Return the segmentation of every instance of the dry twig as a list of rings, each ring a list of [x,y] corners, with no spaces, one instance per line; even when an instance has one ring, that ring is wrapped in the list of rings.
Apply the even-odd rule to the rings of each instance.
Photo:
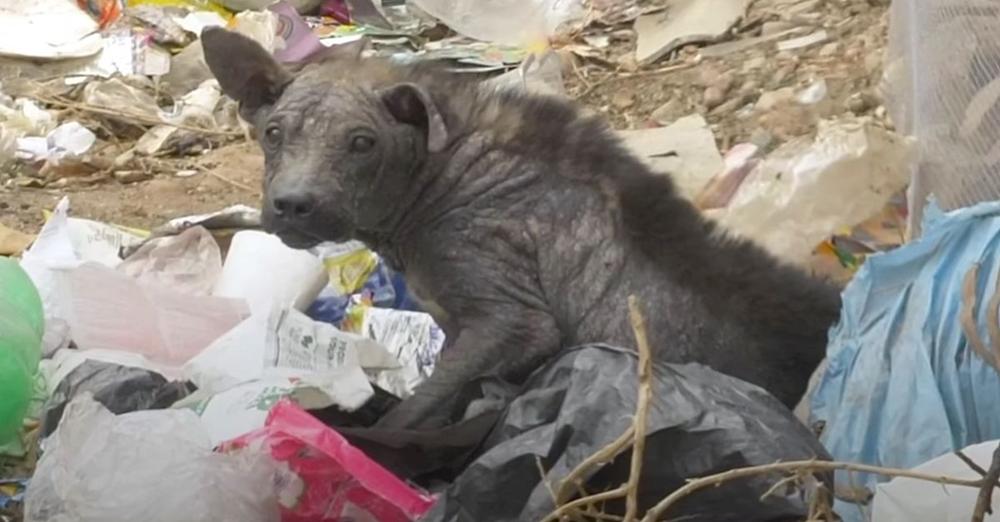
[[[574,97],[580,99],[587,97],[591,94],[599,87],[613,80],[622,79],[653,76],[670,73],[696,66],[698,62],[692,61],[666,66],[661,68],[627,73],[621,73],[620,68],[611,72],[605,77],[592,83],[579,94]]]
[[[993,453],[992,461],[989,469],[982,480],[983,484],[981,487],[973,513],[972,522],[983,522],[986,514],[992,514],[992,500],[994,488],[997,487],[997,480],[1000,479],[1000,444]]]
[[[963,278],[962,291],[962,304],[960,314],[960,323],[963,331],[972,349],[986,362],[997,369],[1000,361],[996,360],[980,336],[977,328],[976,311],[977,306],[976,283],[978,277],[979,263],[972,266]]]
[[[233,180],[218,173],[213,170],[209,169],[202,169],[205,173],[219,180],[241,189],[252,193],[259,194],[260,192],[259,190],[254,188],[239,181]]]
[[[81,102],[36,94],[32,94],[31,97],[45,104],[83,111],[89,113],[115,117],[121,119],[128,119],[140,124],[152,126],[165,125],[198,133],[231,137],[238,137],[243,136],[243,132],[228,131],[204,128],[181,124],[167,122],[147,115],[121,110],[113,110],[91,105]]]
[[[641,522],[657,522],[672,507],[684,498],[697,491],[710,487],[714,487],[736,479],[776,472],[807,472],[812,473],[825,471],[844,470],[921,480],[942,484],[980,488],[985,483],[990,483],[984,479],[963,479],[927,474],[904,469],[886,468],[870,465],[828,461],[805,460],[775,463],[734,469],[700,478],[689,480],[687,484],[673,492],[648,511]]]
[[[630,473],[627,484],[626,509],[624,520],[628,522],[634,521],[637,515],[638,507],[638,487],[641,471],[644,452],[649,405],[652,398],[652,360],[644,316],[635,296],[630,296],[628,300],[631,324],[635,335],[639,353],[639,387],[636,410],[633,426],[634,436],[634,445],[632,455]]]
[[[644,447],[649,405],[652,397],[652,358],[644,318],[637,299],[631,295],[628,299],[631,324],[633,328],[639,354],[639,377],[636,413],[632,423],[621,436],[583,461],[562,480],[555,495],[556,509],[542,522],[552,522],[578,515],[581,508],[590,508],[597,503],[626,497],[626,515],[623,520],[630,522],[635,522],[638,508],[637,495]],[[592,473],[594,469],[612,461],[629,447],[633,447],[629,480],[617,489],[582,497],[567,503],[574,489],[582,487],[584,478]],[[608,515],[597,516],[592,512],[587,512],[587,516],[603,519]]]

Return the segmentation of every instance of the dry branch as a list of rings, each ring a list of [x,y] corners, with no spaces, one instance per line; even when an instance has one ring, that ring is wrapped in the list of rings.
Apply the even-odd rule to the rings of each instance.
[[[992,501],[993,493],[997,480],[1000,479],[1000,446],[999,444],[992,456],[992,461],[989,469],[982,479],[983,484],[978,495],[972,518],[972,522],[983,522],[986,514],[992,514]]]

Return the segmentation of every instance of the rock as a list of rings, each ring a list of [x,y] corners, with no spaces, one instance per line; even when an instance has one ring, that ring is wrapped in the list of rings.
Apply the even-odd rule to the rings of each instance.
[[[767,63],[767,59],[763,56],[755,56],[744,61],[743,66],[743,73],[763,68]]]
[[[771,21],[767,22],[764,22],[761,27],[761,35],[766,36],[779,33],[793,28],[796,26],[791,23],[783,21]]]
[[[626,91],[619,91],[611,96],[611,103],[616,109],[623,110],[630,108],[635,104],[635,100],[632,94]]]
[[[744,94],[742,92],[731,97],[723,103],[714,108],[711,112],[713,114],[730,114],[735,113],[742,107],[752,102],[752,96]]]
[[[147,180],[152,178],[152,175],[142,170],[120,170],[113,173],[114,178],[120,183],[125,184],[131,184]]]
[[[751,96],[755,96],[761,88],[760,83],[756,79],[752,78],[748,78],[739,89],[739,94],[744,97]]]
[[[876,106],[877,102],[873,96],[867,95],[864,93],[855,93],[846,100],[846,105],[849,110],[856,115],[862,115]]]
[[[711,79],[712,83],[707,86],[703,94],[703,104],[709,111],[726,101],[727,95],[732,88],[735,82],[735,77],[730,73],[726,73]]]
[[[781,87],[784,83],[792,77],[797,69],[797,65],[794,63],[788,63],[778,68],[775,72],[771,79],[770,84],[773,88]]]
[[[823,46],[819,51],[819,56],[824,57],[831,57],[836,55],[840,53],[840,44],[837,42],[832,42]]]
[[[780,89],[766,92],[761,94],[757,101],[755,109],[759,112],[768,112],[782,105],[791,105],[795,97],[795,93],[794,89],[790,87]]]
[[[660,125],[667,125],[673,122],[685,112],[685,107],[679,98],[675,96],[655,110],[651,115],[651,119]]]

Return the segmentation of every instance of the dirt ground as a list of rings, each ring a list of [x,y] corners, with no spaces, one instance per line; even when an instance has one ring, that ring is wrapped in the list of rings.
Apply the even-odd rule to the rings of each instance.
[[[720,150],[724,152],[732,145],[746,140],[772,147],[790,138],[813,132],[817,120],[850,112],[863,113],[883,110],[875,88],[881,72],[881,53],[885,43],[887,9],[864,0],[756,0],[730,42],[804,24],[796,15],[788,16],[789,5],[810,7],[793,9],[807,17],[808,30],[782,39],[800,36],[821,27],[828,35],[826,42],[779,53],[773,40],[739,51],[694,62],[692,49],[681,50],[677,56],[637,70],[629,60],[634,44],[626,29],[608,28],[616,35],[626,35],[607,49],[610,59],[604,63],[581,60],[565,77],[568,93],[591,109],[605,114],[617,129],[639,128],[666,123],[695,111],[704,114],[715,133]],[[178,216],[216,210],[235,203],[259,204],[262,157],[256,145],[241,139],[194,157],[164,160],[151,179],[125,185],[111,178],[83,186],[32,188],[16,183],[11,172],[0,172],[0,224],[28,233],[35,233],[43,222],[43,209],[51,209],[62,196],[70,195],[72,215],[146,229]],[[826,84],[826,94],[820,102],[804,107],[788,97],[822,78]],[[190,177],[178,177],[175,172],[195,170]]]

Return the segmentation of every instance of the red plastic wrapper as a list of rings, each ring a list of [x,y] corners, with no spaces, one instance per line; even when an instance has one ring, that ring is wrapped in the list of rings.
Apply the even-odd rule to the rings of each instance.
[[[281,468],[296,475],[298,480],[280,480],[279,496],[282,500],[282,522],[313,522],[351,520],[372,520],[380,522],[410,522],[418,519],[428,511],[435,501],[433,497],[416,490],[369,458],[339,434],[319,421],[289,399],[281,399],[270,411],[264,427],[222,444],[220,451],[233,451],[245,448],[267,451]]]
[[[97,20],[101,29],[106,28],[114,23],[121,17],[124,10],[124,0],[77,0],[77,5]]]

